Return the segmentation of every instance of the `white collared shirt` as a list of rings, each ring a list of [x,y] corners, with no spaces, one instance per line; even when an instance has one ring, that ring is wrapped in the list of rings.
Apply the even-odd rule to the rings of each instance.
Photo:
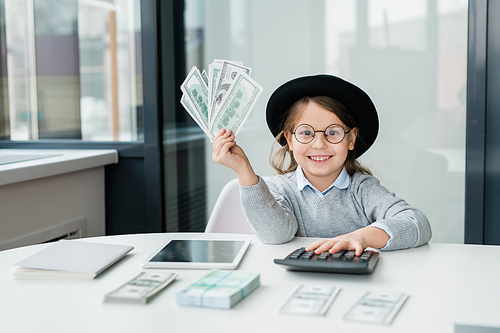
[[[307,179],[304,174],[302,168],[298,165],[296,171],[297,185],[300,192],[308,185],[318,197],[322,197],[328,193],[333,187],[340,189],[345,189],[349,187],[350,181],[350,177],[344,167],[341,172],[334,182],[328,187],[325,191],[321,192],[312,185]]]

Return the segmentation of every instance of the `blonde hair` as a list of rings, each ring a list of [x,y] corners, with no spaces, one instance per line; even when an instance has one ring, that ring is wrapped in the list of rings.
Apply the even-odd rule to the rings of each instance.
[[[283,125],[282,131],[276,136],[271,153],[270,162],[271,166],[280,174],[291,172],[296,170],[298,165],[293,155],[293,151],[290,150],[287,142],[274,153],[274,148],[275,144],[280,142],[285,137],[285,133],[289,133],[294,130],[294,126],[301,115],[304,108],[308,103],[313,102],[325,109],[335,114],[342,122],[346,126],[351,129],[357,128],[356,124],[353,117],[348,111],[346,107],[339,101],[330,97],[324,96],[319,96],[309,97],[308,96],[300,99],[293,104]],[[357,161],[355,149],[349,151],[344,165],[348,174],[352,176],[357,172],[364,174],[372,175],[371,171],[367,168],[363,166]],[[358,130],[358,135],[357,140],[362,140],[361,134]]]

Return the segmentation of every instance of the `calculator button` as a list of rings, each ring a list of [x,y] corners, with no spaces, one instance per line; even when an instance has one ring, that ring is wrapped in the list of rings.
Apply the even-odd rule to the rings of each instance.
[[[374,252],[366,251],[360,256],[360,262],[368,262],[372,256]]]
[[[355,256],[355,252],[353,251],[349,251],[347,252],[346,252],[343,258],[344,261],[353,261],[353,260]]]
[[[306,251],[308,252],[304,252],[304,255],[303,253],[301,257],[300,255],[300,259],[308,260],[314,255],[314,251]]]
[[[297,255],[299,256],[305,252],[305,248],[303,247],[301,248],[300,248],[292,252],[292,254]]]
[[[342,250],[341,251],[334,253],[330,256],[332,260],[340,260],[346,251]]]
[[[324,252],[319,255],[318,256],[317,260],[326,260],[329,256],[329,252]]]
[[[305,252],[305,248],[303,247],[292,252],[288,257],[289,259],[293,259],[293,260],[297,259]]]
[[[351,251],[347,251],[344,256],[347,257],[353,258],[355,255],[355,251],[349,250]]]

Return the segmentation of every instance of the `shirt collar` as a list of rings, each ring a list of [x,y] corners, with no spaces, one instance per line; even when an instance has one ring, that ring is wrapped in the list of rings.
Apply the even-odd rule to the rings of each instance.
[[[350,181],[350,177],[344,167],[341,172],[335,181],[324,191],[320,194],[324,195],[334,187],[340,189],[344,189],[348,188]],[[299,190],[301,191],[307,186],[316,191],[319,192],[306,178],[301,167],[297,166],[296,172],[297,184]]]

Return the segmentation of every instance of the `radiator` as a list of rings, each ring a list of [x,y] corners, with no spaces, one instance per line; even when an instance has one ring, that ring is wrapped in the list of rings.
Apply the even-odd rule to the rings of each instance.
[[[81,238],[86,236],[85,229],[85,218],[79,218],[74,220],[73,220],[49,227],[49,228],[26,235],[11,240],[5,241],[0,243],[0,251],[3,250],[24,246],[56,241],[62,239],[72,239]]]

